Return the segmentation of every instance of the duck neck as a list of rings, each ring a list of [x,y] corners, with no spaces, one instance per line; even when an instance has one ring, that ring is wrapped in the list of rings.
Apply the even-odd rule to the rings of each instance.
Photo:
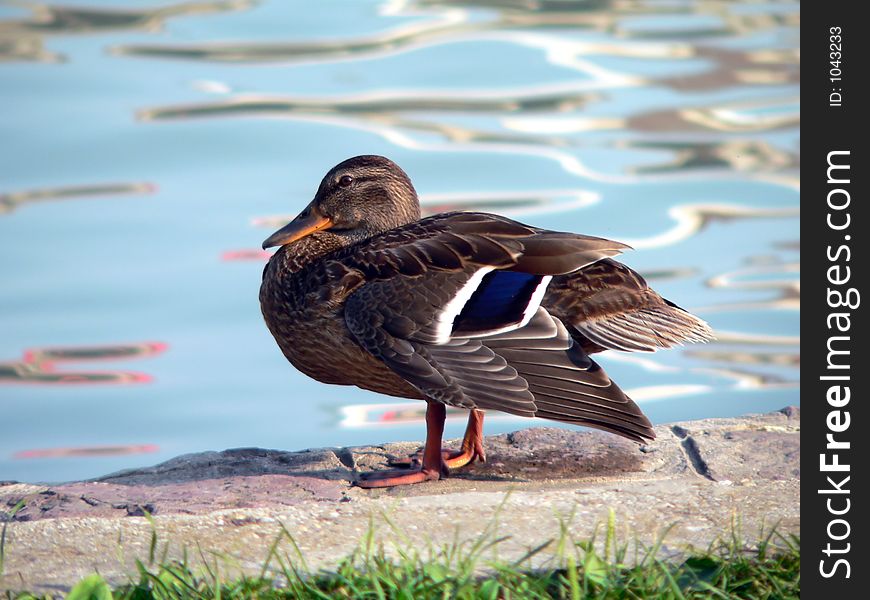
[[[289,274],[297,273],[310,264],[317,261],[325,255],[349,245],[346,240],[327,232],[318,232],[281,247],[274,256],[271,262],[276,262],[279,270]]]

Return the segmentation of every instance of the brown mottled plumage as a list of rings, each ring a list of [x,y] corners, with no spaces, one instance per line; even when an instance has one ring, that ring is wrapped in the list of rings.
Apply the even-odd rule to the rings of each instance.
[[[704,341],[712,336],[707,324],[656,294],[637,273],[610,258],[627,247],[607,239],[538,229],[496,215],[470,212],[444,213],[421,219],[415,188],[401,168],[383,157],[361,155],[338,164],[324,178],[312,203],[292,222],[265,241],[264,246],[281,246],[265,268],[259,299],[266,322],[286,358],[302,372],[322,382],[356,386],[389,395],[427,400],[427,441],[421,464],[410,463],[407,471],[370,474],[357,484],[374,487],[413,483],[446,475],[448,467],[458,467],[485,456],[482,445],[483,410],[498,410],[524,416],[535,416],[604,429],[639,442],[655,437],[651,425],[637,406],[588,355],[607,349],[650,351],[687,341]],[[461,452],[441,454],[445,404],[472,410]]]

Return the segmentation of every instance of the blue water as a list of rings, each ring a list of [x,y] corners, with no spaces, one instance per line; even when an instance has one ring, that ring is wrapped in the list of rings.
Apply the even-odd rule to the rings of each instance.
[[[323,385],[299,374],[284,360],[262,322],[257,297],[264,257],[257,250],[262,239],[309,202],[325,170],[350,155],[387,155],[408,171],[427,207],[460,206],[503,213],[536,225],[625,240],[637,249],[622,257],[664,295],[703,317],[716,329],[720,341],[647,355],[604,354],[600,362],[656,422],[769,411],[799,402],[799,4],[789,2],[669,3],[459,1],[231,2],[206,0],[192,3],[124,2],[57,2],[49,6],[0,4],[0,365],[0,480],[53,481],[91,477],[196,451],[246,446],[294,449],[422,438],[421,403],[401,406],[403,418],[390,418],[387,398],[361,390]],[[514,430],[542,422],[491,417],[486,433]],[[446,436],[460,436],[464,421],[451,418]]]

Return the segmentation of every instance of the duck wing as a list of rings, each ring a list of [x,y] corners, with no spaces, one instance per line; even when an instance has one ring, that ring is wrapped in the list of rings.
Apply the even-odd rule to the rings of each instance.
[[[625,265],[606,257],[571,273],[554,278],[549,286],[543,304],[551,313],[563,321],[587,353],[598,352],[606,349],[649,352],[688,342],[702,342],[715,338],[710,327],[702,320],[662,297],[648,286],[643,277]]]
[[[478,213],[456,213],[437,216],[379,236],[359,246],[342,258],[344,266],[364,273],[366,282],[348,297],[344,309],[346,324],[359,344],[429,398],[457,407],[499,410],[527,417],[537,416],[601,428],[638,440],[654,437],[649,423],[642,413],[573,340],[564,326],[539,306],[553,277],[570,273],[621,251],[626,246],[604,239],[537,229],[500,217]]]

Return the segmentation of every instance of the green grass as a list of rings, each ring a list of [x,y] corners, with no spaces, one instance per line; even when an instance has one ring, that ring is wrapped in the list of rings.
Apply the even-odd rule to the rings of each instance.
[[[341,598],[381,599],[472,598],[488,599],[581,598],[673,599],[708,598],[799,598],[800,540],[770,531],[750,547],[735,534],[701,552],[689,552],[680,557],[659,558],[662,540],[650,547],[617,543],[612,512],[602,540],[572,541],[566,524],[559,539],[530,550],[523,558],[510,562],[493,559],[505,538],[494,537],[495,526],[477,540],[416,549],[399,533],[400,542],[389,551],[375,540],[373,526],[355,551],[330,572],[311,572],[291,535],[285,529],[276,539],[257,576],[243,575],[231,558],[197,550],[195,562],[186,553],[180,561],[170,561],[158,555],[159,545],[153,529],[148,561],[137,561],[137,570],[124,585],[110,586],[98,573],[81,580],[66,596],[68,600],[157,599],[176,600],[258,598],[269,599],[300,598],[322,599]],[[27,592],[6,593],[8,599],[43,598]],[[290,555],[278,551],[289,546]]]

